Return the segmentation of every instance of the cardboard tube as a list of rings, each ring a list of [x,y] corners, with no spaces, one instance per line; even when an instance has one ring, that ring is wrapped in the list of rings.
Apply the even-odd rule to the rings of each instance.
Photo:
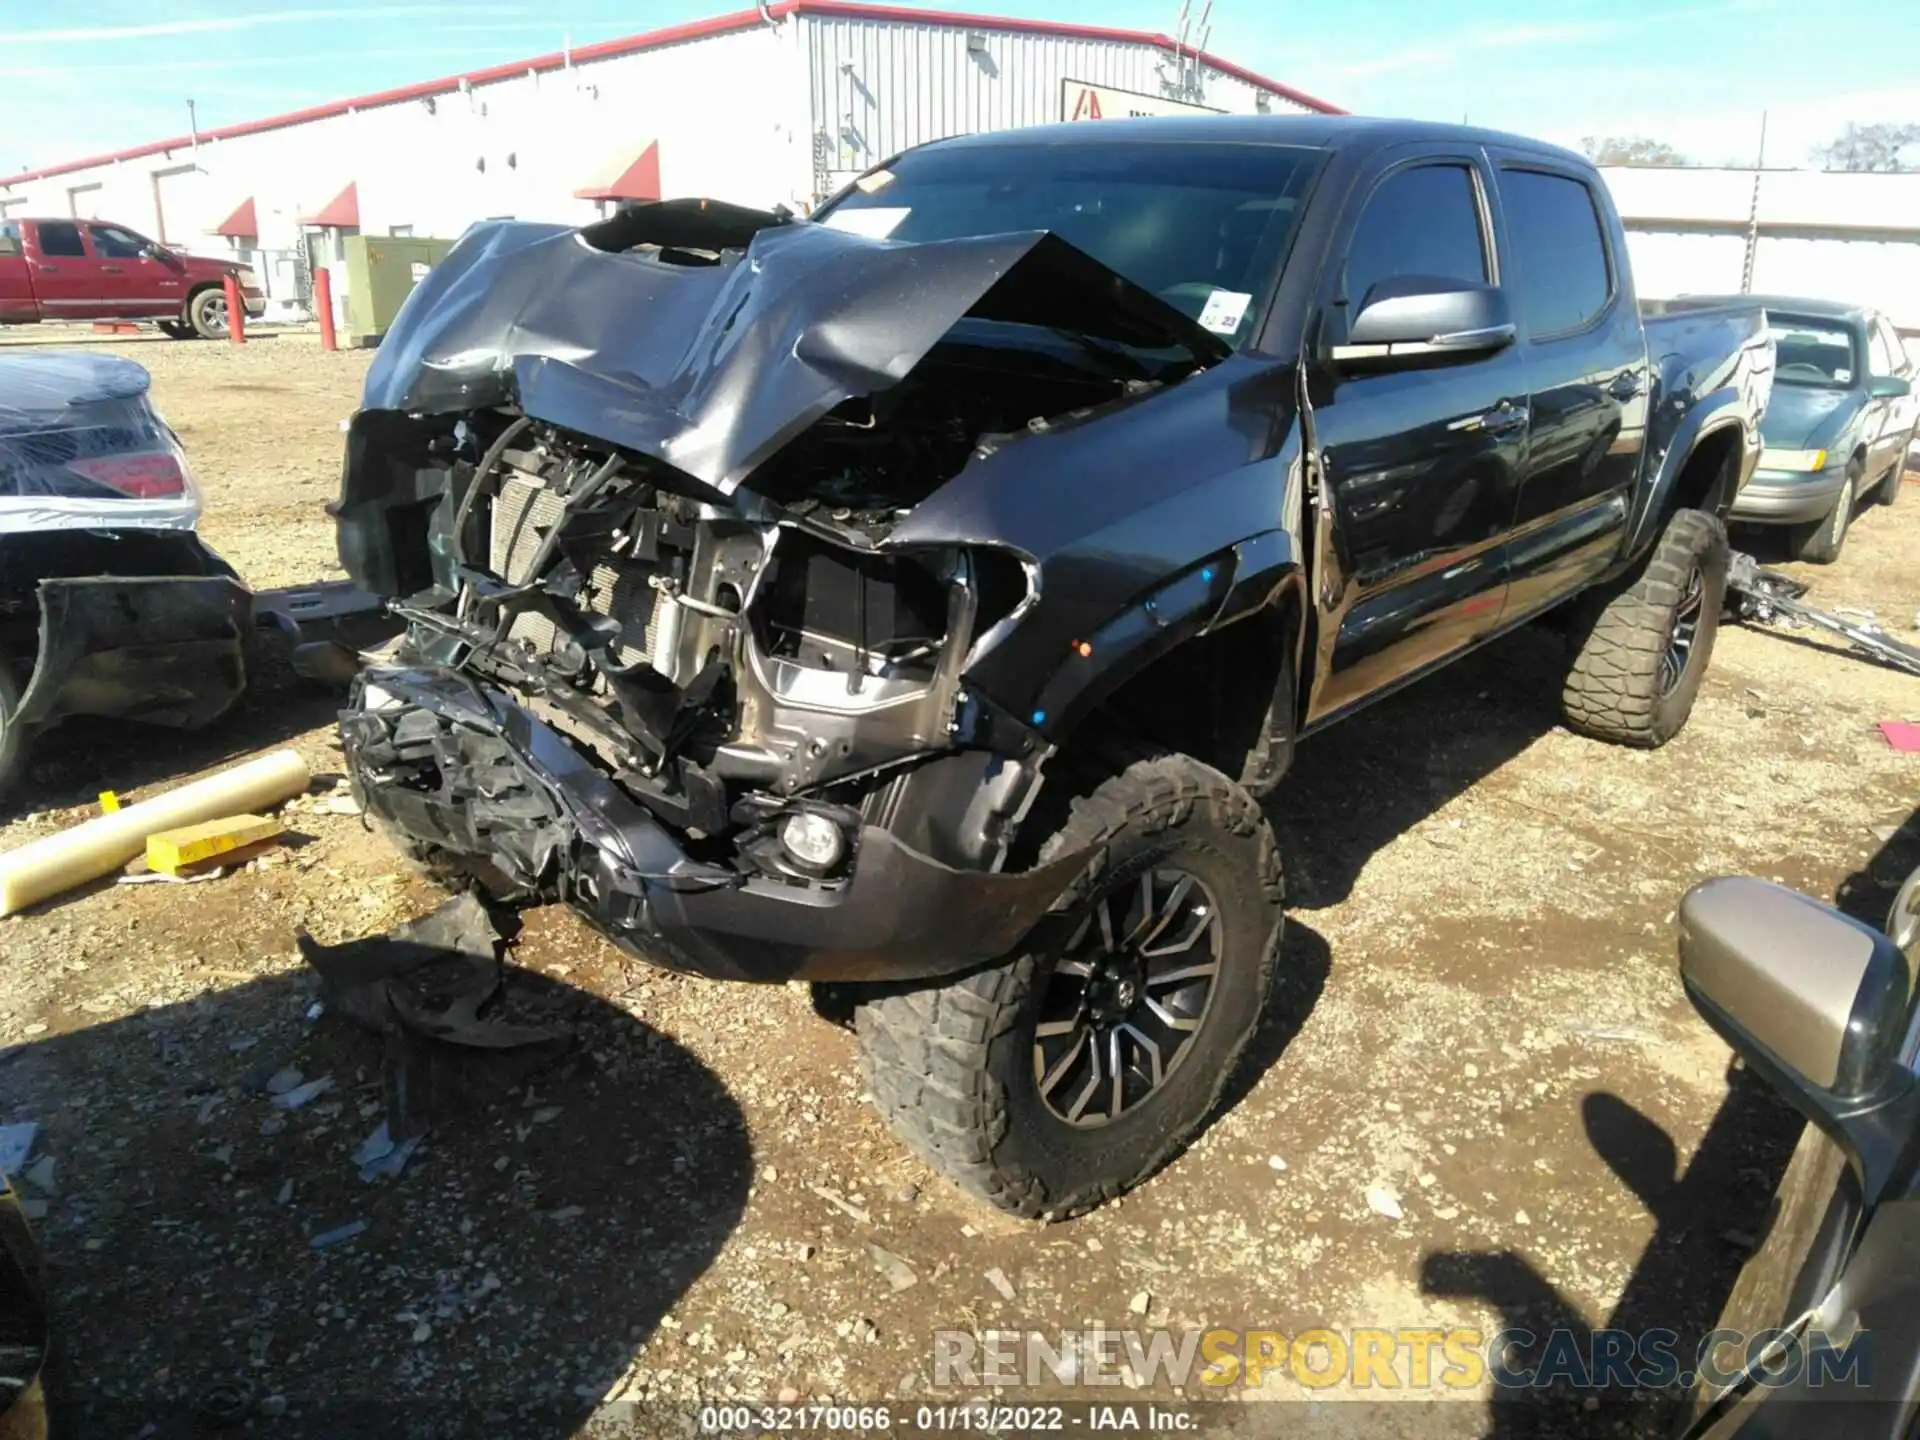
[[[305,761],[292,749],[283,749],[210,777],[40,839],[0,855],[0,917],[11,915],[44,899],[114,871],[144,851],[148,835],[240,813],[263,810],[304,791],[311,777]]]

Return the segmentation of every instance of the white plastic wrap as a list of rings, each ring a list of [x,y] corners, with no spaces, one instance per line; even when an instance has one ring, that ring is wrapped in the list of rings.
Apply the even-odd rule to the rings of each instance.
[[[71,529],[193,529],[200,513],[200,497],[177,440],[148,402],[148,374],[140,365],[117,357],[79,352],[25,350],[0,356],[0,535]],[[114,494],[112,488],[68,467],[143,457],[158,463],[169,458],[179,473],[179,490],[148,496]]]

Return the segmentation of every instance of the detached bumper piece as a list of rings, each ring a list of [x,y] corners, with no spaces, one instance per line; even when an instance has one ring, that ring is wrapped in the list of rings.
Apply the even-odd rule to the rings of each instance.
[[[1824,629],[1847,640],[1856,651],[1887,666],[1920,676],[1920,649],[1898,640],[1870,617],[1853,618],[1825,612],[1803,602],[1808,586],[1790,577],[1761,568],[1752,556],[1735,552],[1731,560],[1727,587],[1738,599],[1738,613],[1743,620],[1754,621],[1764,626],[1779,623],[1790,627],[1806,624]]]
[[[242,639],[252,620],[252,600],[244,584],[229,578],[118,578],[46,579],[39,584],[40,640],[37,663],[20,703],[17,719],[27,727],[46,725],[73,715],[105,716],[186,729],[199,728],[219,718],[239,702],[247,684]]]
[[[410,842],[476,877],[501,899],[525,905],[565,900],[613,942],[648,962],[715,978],[754,981],[919,979],[951,973],[1007,954],[1058,898],[1086,858],[1077,854],[1019,875],[960,870],[933,860],[876,826],[863,826],[855,840],[849,874],[832,881],[793,883],[694,858],[679,837],[564,738],[506,698],[446,668],[368,670],[340,726],[355,790],[365,809]],[[727,842],[708,839],[702,846],[715,853]]]

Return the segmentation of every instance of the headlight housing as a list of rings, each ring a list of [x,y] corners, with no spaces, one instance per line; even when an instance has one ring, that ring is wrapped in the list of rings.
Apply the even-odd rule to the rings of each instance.
[[[1764,448],[1760,461],[1760,467],[1772,470],[1816,472],[1825,468],[1829,453],[1824,449],[1796,450]]]

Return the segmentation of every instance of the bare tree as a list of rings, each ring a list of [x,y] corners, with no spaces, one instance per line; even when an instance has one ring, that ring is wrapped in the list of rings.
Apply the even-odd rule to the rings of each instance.
[[[1826,169],[1853,172],[1895,172],[1920,168],[1920,123],[1884,122],[1864,125],[1850,121],[1839,137],[1811,151],[1811,156]]]
[[[1582,152],[1597,165],[1683,166],[1691,163],[1688,158],[1668,143],[1642,136],[1588,136],[1581,141]]]

